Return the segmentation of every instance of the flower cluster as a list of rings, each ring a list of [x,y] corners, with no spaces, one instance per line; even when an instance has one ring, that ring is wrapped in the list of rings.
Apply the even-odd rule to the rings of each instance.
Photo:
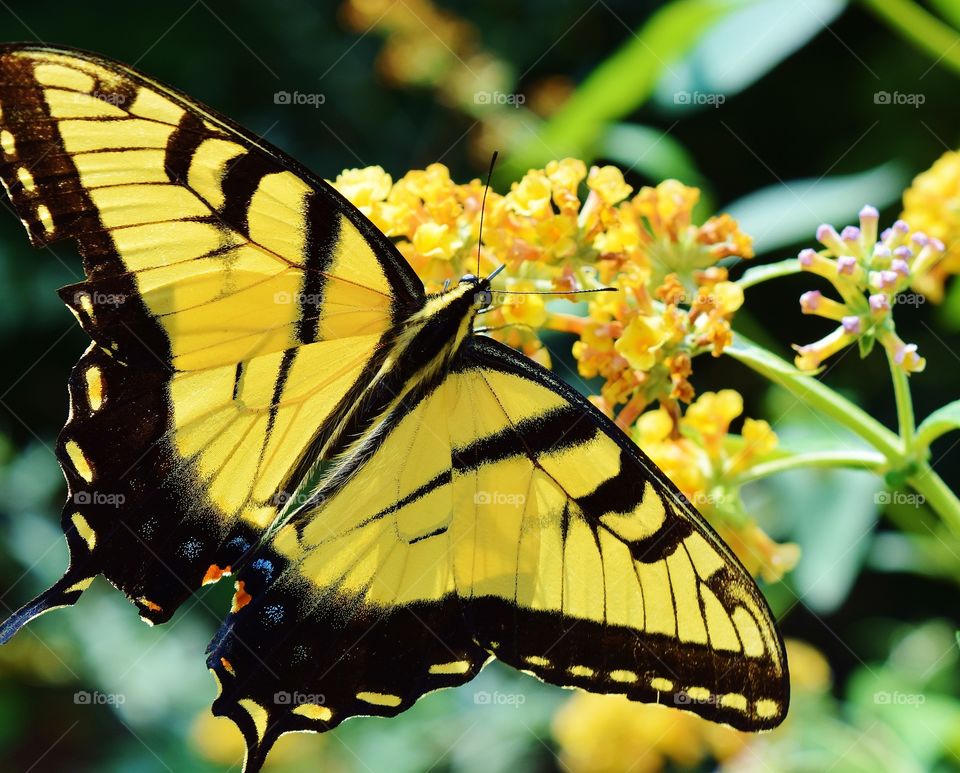
[[[936,303],[943,299],[945,281],[950,276],[960,273],[960,152],[950,151],[943,154],[932,167],[915,178],[911,187],[904,193],[902,219],[912,227],[944,243],[946,247],[942,260],[933,264],[923,273],[913,278],[913,287]]]
[[[830,225],[820,225],[816,237],[824,247],[820,251],[805,248],[798,257],[802,269],[826,278],[839,294],[840,300],[827,297],[818,291],[810,291],[801,295],[801,311],[838,322],[838,327],[815,343],[796,347],[796,366],[802,370],[816,370],[827,358],[856,341],[865,357],[877,341],[887,350],[892,360],[907,373],[923,371],[926,361],[918,354],[916,345],[906,343],[897,335],[892,313],[900,293],[928,277],[932,268],[938,265],[944,253],[944,245],[940,240],[914,230],[902,219],[877,237],[878,211],[868,205],[860,211],[860,227],[848,226],[839,233]]]

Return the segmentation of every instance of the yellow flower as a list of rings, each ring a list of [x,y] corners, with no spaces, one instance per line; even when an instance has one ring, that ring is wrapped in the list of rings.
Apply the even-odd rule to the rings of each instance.
[[[688,713],[676,711],[663,706],[631,702],[622,696],[575,693],[553,718],[553,734],[559,746],[563,767],[575,773],[652,773],[672,764],[689,769],[708,758],[720,761],[730,758],[748,742],[748,736],[731,728],[706,721]]]
[[[369,216],[373,210],[375,205],[385,200],[393,184],[392,178],[379,166],[372,166],[367,168],[346,170],[340,173],[332,184],[341,193],[347,198],[365,214]]]
[[[913,286],[935,302],[940,302],[943,297],[945,280],[951,275],[960,273],[960,153],[948,151],[939,158],[930,169],[917,176],[908,190],[904,193],[902,218],[914,229],[943,242],[948,247],[943,257],[914,279]]]
[[[662,319],[654,316],[636,316],[625,328],[623,334],[615,344],[616,351],[626,358],[632,367],[641,370],[649,370],[655,364],[657,350],[665,343],[669,336]]]
[[[413,245],[417,252],[426,257],[450,260],[462,245],[462,241],[449,225],[427,222],[418,227],[413,238]]]
[[[686,425],[696,430],[704,440],[708,448],[714,448],[722,441],[723,437],[728,431],[731,422],[743,412],[743,399],[736,390],[726,389],[717,393],[705,392],[688,408],[684,417]]]
[[[587,179],[587,187],[599,196],[603,203],[609,206],[615,205],[627,197],[632,191],[632,186],[626,183],[620,170],[613,166],[605,166],[601,167],[591,167]]]
[[[507,207],[510,211],[533,218],[541,218],[551,214],[552,191],[549,177],[541,171],[531,170],[517,183],[512,184],[510,193],[505,197]]]
[[[555,160],[548,163],[545,170],[547,176],[551,184],[553,200],[562,213],[576,215],[580,208],[580,202],[578,194],[578,187],[587,175],[586,163],[578,159],[565,158],[559,161]]]
[[[542,326],[547,316],[543,295],[506,295],[506,300],[501,309],[505,321],[509,324],[519,324],[536,328]],[[511,290],[519,292],[535,291],[535,285],[531,282],[517,282],[511,285]]]

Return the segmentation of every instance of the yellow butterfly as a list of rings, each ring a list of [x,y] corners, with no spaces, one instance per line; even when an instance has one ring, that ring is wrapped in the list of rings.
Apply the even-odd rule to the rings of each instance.
[[[397,715],[427,692],[468,682],[493,656],[551,683],[680,707],[747,731],[776,727],[788,711],[788,680],[783,645],[761,593],[736,558],[669,480],[620,430],[555,375],[474,329],[476,315],[492,301],[491,277],[464,276],[456,286],[430,296],[392,243],[331,187],[276,149],[210,110],[124,66],[75,50],[12,44],[0,47],[0,179],[35,244],[74,238],[83,254],[86,279],[60,293],[92,340],[69,378],[70,414],[56,449],[70,489],[62,518],[71,558],[65,577],[3,624],[0,641],[49,608],[73,604],[99,573],[123,591],[149,623],[164,622],[199,585],[236,573],[233,608],[210,646],[208,664],[222,688],[213,710],[236,721],[247,741],[246,770],[256,771],[282,732],[328,730],[353,715]],[[278,700],[295,693],[311,700]]]

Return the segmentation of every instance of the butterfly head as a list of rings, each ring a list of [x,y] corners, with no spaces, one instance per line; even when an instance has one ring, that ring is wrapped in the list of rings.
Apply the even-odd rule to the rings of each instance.
[[[473,298],[473,305],[476,310],[484,309],[492,304],[492,294],[490,288],[490,278],[483,279],[471,274],[465,274],[459,281],[459,285],[469,287]]]

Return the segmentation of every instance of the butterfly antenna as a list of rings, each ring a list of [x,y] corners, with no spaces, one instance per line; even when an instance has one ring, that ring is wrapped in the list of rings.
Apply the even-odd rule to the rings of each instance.
[[[616,292],[619,288],[611,287],[603,287],[601,288],[574,290],[562,291],[564,290],[536,291],[519,291],[491,290],[492,293],[499,294],[534,295],[562,295],[560,296],[591,293],[606,292]]]
[[[495,164],[498,157],[498,151],[494,151],[492,155],[481,203],[480,221],[478,239],[477,258],[478,266],[476,276],[480,276],[480,266],[482,238],[483,222],[485,210],[485,203],[491,180]]]

